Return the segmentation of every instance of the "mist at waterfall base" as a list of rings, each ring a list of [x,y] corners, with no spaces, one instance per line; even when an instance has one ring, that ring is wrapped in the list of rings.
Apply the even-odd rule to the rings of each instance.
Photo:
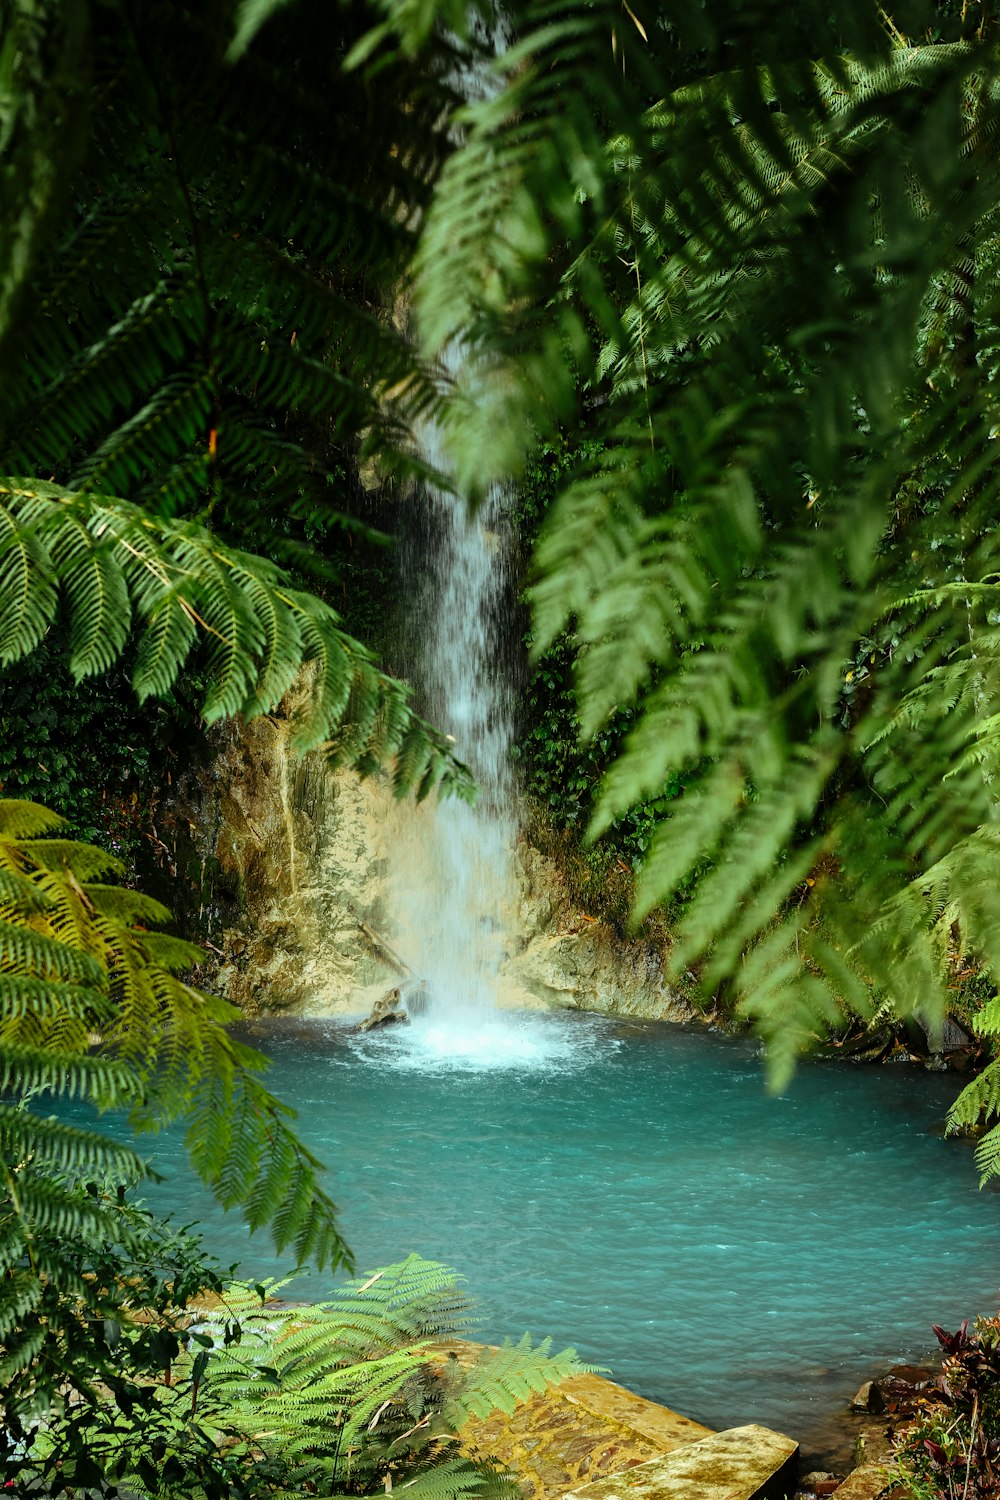
[[[433,1046],[433,1025],[361,1035],[334,1021],[262,1023],[251,1039],[273,1057],[271,1087],[299,1111],[298,1129],[330,1169],[330,1190],[340,1207],[342,1231],[362,1272],[415,1251],[459,1268],[483,1316],[480,1339],[550,1335],[637,1392],[716,1427],[761,1420],[821,1449],[830,1414],[843,1409],[862,1378],[933,1349],[932,1321],[948,1327],[997,1307],[1000,1194],[979,1190],[968,1144],[941,1139],[938,1129],[956,1084],[911,1068],[872,1069],[807,1062],[781,1098],[766,1094],[760,1060],[751,1043],[655,1024],[624,1028],[605,1017],[566,1013],[506,1019],[506,1057],[497,1046],[457,1057]],[[177,1172],[152,1197],[182,1220],[197,1219],[213,1252],[256,1278],[286,1268],[192,1188],[174,1143],[163,1141],[157,1153],[177,1151]],[[291,1296],[322,1298],[330,1280],[317,1273],[293,1285]]]

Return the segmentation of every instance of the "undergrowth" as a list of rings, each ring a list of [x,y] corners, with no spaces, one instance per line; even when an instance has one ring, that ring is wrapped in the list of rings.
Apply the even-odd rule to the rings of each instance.
[[[941,1376],[920,1400],[920,1409],[914,1422],[897,1436],[895,1459],[888,1476],[894,1490],[912,1500],[994,1500],[1000,1492],[1000,1318],[979,1318],[971,1331],[965,1321],[954,1335],[933,1327],[945,1357]]]

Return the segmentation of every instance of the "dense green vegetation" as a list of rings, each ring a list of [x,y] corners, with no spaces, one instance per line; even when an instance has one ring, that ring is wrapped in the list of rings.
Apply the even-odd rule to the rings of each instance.
[[[935,1326],[944,1361],[941,1377],[922,1398],[915,1420],[906,1424],[896,1439],[894,1459],[886,1474],[887,1482],[913,1500],[936,1500],[959,1493],[967,1500],[984,1500],[996,1493],[1000,1448],[1000,1324],[996,1318],[982,1318],[971,1331],[965,1322],[953,1335]]]
[[[331,1298],[304,1308],[278,1304],[279,1284],[247,1286],[227,1280],[192,1233],[164,1224],[121,1192],[107,1196],[90,1185],[81,1196],[103,1208],[111,1228],[107,1242],[76,1247],[79,1286],[61,1295],[50,1285],[38,1318],[39,1346],[30,1369],[18,1373],[4,1392],[0,1468],[8,1485],[52,1494],[115,1493],[205,1496],[210,1500],[401,1490],[414,1500],[444,1500],[453,1495],[513,1500],[517,1487],[488,1464],[467,1458],[457,1449],[456,1434],[468,1416],[513,1409],[526,1396],[581,1370],[571,1349],[555,1355],[527,1339],[492,1350],[469,1346],[461,1363],[440,1344],[466,1335],[473,1312],[453,1271],[415,1256],[339,1286]],[[58,1339],[71,1332],[68,1350]]]
[[[350,543],[370,550],[378,539],[358,517],[357,463],[370,448],[388,474],[413,467],[404,439],[412,416],[437,399],[433,383],[381,311],[412,248],[413,224],[440,156],[447,89],[404,65],[388,72],[397,108],[371,116],[367,78],[342,87],[337,111],[325,99],[346,50],[370,22],[360,11],[351,29],[318,5],[304,31],[287,26],[284,45],[234,66],[226,55],[236,31],[236,7],[25,2],[4,9],[0,48],[0,195],[7,232],[0,247],[0,468],[0,712],[3,722],[0,882],[0,1067],[9,1100],[0,1111],[5,1186],[0,1199],[0,1308],[5,1428],[23,1445],[39,1419],[64,1417],[26,1458],[69,1494],[90,1481],[102,1452],[115,1476],[156,1491],[226,1493],[217,1437],[193,1436],[174,1402],[174,1462],[151,1478],[161,1436],[141,1426],[172,1363],[160,1347],[137,1362],[119,1410],[94,1416],[110,1366],[100,1351],[142,1265],[142,1238],[125,1222],[116,1186],[149,1170],[120,1136],[46,1117],[53,1098],[123,1113],[135,1131],[183,1123],[194,1169],[254,1227],[265,1226],[294,1259],[335,1266],[350,1260],[312,1158],[259,1078],[264,1059],[228,1036],[232,1009],[178,977],[200,951],[155,931],[168,915],[154,900],[110,882],[145,831],[142,805],[185,751],[183,723],[274,710],[298,670],[309,671],[312,691],[294,733],[343,764],[390,767],[398,792],[468,787],[443,738],[412,713],[407,693],[346,630],[334,604],[352,574]],[[105,848],[55,835],[58,820],[23,794],[49,797]],[[149,1439],[136,1476],[121,1426]],[[190,1412],[203,1372],[194,1353]],[[469,1488],[460,1473],[445,1492]]]
[[[488,448],[500,470],[525,466],[537,437],[585,424],[588,440],[550,511],[534,558],[533,629],[539,654],[571,628],[581,726],[593,742],[632,715],[624,746],[605,778],[590,829],[596,835],[646,801],[670,797],[640,870],[637,914],[685,895],[673,958],[679,968],[698,963],[707,987],[730,979],[742,1008],[766,1034],[779,1079],[811,1037],[884,999],[934,1026],[946,1011],[955,956],[993,974],[997,921],[993,831],[995,418],[992,391],[996,284],[995,41],[989,7],[911,6],[893,18],[874,7],[804,7],[762,26],[760,7],[708,7],[641,17],[593,6],[559,18],[527,11],[518,29],[517,68],[501,98],[470,108],[468,138],[444,169],[419,255],[418,310],[431,349],[457,332],[482,348],[495,384],[478,409],[507,440]],[[483,434],[472,417],[458,427],[455,444],[471,483],[484,483]],[[987,1170],[997,1138],[979,1149]]]
[[[779,1080],[811,1037],[877,1005],[940,1025],[956,966],[975,971],[980,1032],[1000,1033],[1000,890],[995,789],[1000,695],[1000,561],[997,557],[1000,51],[992,4],[914,0],[898,5],[720,0],[633,8],[616,0],[516,0],[496,93],[465,103],[455,67],[495,65],[464,0],[329,7],[315,1],[11,0],[0,40],[0,607],[2,852],[0,895],[0,1058],[7,1090],[121,1106],[144,1129],[187,1113],[195,1166],[297,1255],[344,1256],[328,1201],[249,1055],[226,1037],[226,1009],[175,977],[193,952],[154,933],[161,909],[104,879],[112,862],[88,844],[54,837],[51,818],[15,796],[47,797],[109,848],[168,766],[191,695],[203,721],[273,711],[303,666],[314,686],[295,739],[365,771],[387,766],[398,790],[469,789],[462,766],[346,625],[381,623],[351,584],[378,548],[357,475],[398,482],[421,471],[410,433],[431,412],[451,432],[458,475],[473,496],[495,477],[522,476],[522,529],[534,531],[530,635],[538,666],[522,736],[525,781],[559,823],[609,835],[605,869],[638,867],[637,917],[672,903],[675,963],[732,990],[767,1040]],[[0,1309],[6,1376],[34,1380],[45,1341],[86,1294],[79,1256],[110,1234],[119,1199],[80,1191],[96,1172],[142,1172],[127,1149],[5,1104]],[[953,1118],[970,1126],[1000,1108],[1000,1064],[971,1084]],[[469,388],[454,388],[436,360],[455,337],[479,356]],[[56,1390],[69,1341],[60,1334],[41,1396]],[[1000,1166],[1000,1128],[978,1146],[984,1174]],[[402,287],[413,293],[414,336],[393,315]]]

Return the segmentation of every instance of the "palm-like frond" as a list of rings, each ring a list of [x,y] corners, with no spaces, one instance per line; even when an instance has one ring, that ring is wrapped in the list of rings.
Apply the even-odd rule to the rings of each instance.
[[[916,4],[905,38],[876,5],[658,6],[655,16],[611,5],[515,6],[513,46],[499,58],[500,93],[464,110],[465,138],[441,176],[418,256],[418,311],[429,348],[459,332],[479,355],[471,421],[457,405],[454,441],[467,474],[483,473],[479,422],[506,427],[496,464],[514,469],[534,435],[565,421],[584,424],[589,442],[550,512],[536,553],[533,599],[538,650],[567,630],[577,650],[580,718],[591,735],[625,705],[634,726],[597,802],[595,834],[679,774],[685,779],[639,873],[638,912],[683,897],[676,962],[700,964],[707,985],[732,976],[744,1007],[768,1037],[779,1082],[801,1046],[875,991],[934,1027],[948,1003],[944,934],[998,975],[988,831],[995,817],[997,408],[995,366],[1000,53],[991,30]],[[405,39],[407,9],[386,6]]]
[[[19,591],[0,610],[0,661],[14,661],[30,652],[64,599],[75,647],[70,666],[78,678],[105,669],[121,656],[133,617],[139,638],[134,684],[140,699],[169,692],[197,640],[207,645],[209,688],[202,708],[205,720],[274,710],[299,668],[314,664],[313,690],[296,730],[296,744],[303,750],[334,741],[337,760],[393,765],[396,790],[424,795],[434,785],[467,792],[471,783],[442,737],[412,714],[405,687],[380,671],[368,653],[341,629],[336,613],[318,598],[294,588],[276,565],[230,547],[195,522],[160,521],[129,502],[66,490],[51,483],[0,481],[0,501],[13,532],[23,544]]]
[[[294,1135],[287,1111],[260,1082],[266,1059],[229,1036],[226,1027],[238,1014],[231,1006],[184,983],[173,971],[200,958],[200,950],[147,928],[167,915],[158,903],[93,879],[118,862],[90,846],[52,836],[60,822],[44,809],[8,800],[0,802],[0,918],[0,1088],[24,1104],[0,1108],[0,1144],[6,1185],[0,1209],[0,1325],[15,1327],[27,1273],[65,1292],[59,1258],[42,1270],[29,1252],[37,1235],[103,1238],[114,1215],[97,1200],[88,1206],[92,1222],[73,1217],[80,1198],[76,1183],[84,1176],[122,1180],[143,1176],[148,1169],[133,1149],[96,1130],[43,1115],[47,1100],[74,1099],[99,1112],[118,1110],[134,1130],[154,1130],[174,1121],[186,1121],[192,1163],[226,1207],[240,1207],[251,1229],[268,1226],[278,1247],[293,1247],[297,1260],[336,1264],[349,1258],[336,1229],[334,1205],[318,1183],[319,1163]]]

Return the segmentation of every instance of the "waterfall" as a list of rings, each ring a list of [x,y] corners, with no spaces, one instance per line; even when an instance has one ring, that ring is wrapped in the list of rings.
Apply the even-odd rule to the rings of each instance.
[[[429,718],[454,739],[455,754],[469,765],[480,790],[475,808],[453,798],[437,803],[411,823],[404,844],[399,894],[400,947],[414,971],[427,982],[430,1009],[437,1018],[484,1019],[497,1005],[512,891],[511,854],[516,833],[513,786],[509,766],[512,703],[507,666],[511,609],[501,492],[492,492],[478,510],[472,511],[464,498],[426,487],[419,541],[409,550],[409,592],[417,594],[416,672]],[[420,434],[424,456],[441,471],[447,462],[436,428]]]
[[[429,719],[453,738],[456,755],[469,765],[480,791],[475,808],[453,798],[440,802],[412,824],[394,861],[401,869],[396,920],[401,925],[400,944],[414,972],[427,982],[430,1012],[451,1022],[486,1019],[499,1000],[501,967],[509,948],[508,934],[513,890],[512,851],[517,830],[510,764],[512,696],[507,668],[511,606],[504,532],[504,495],[495,488],[475,512],[464,497],[426,486],[419,544],[409,549],[407,593],[420,599],[416,613],[419,635],[409,651]],[[451,80],[469,101],[492,97],[501,82],[480,57],[456,65]],[[490,23],[473,18],[473,34],[496,56],[511,42],[507,22],[498,11]],[[423,456],[438,473],[450,472],[441,431],[431,422],[416,434]],[[456,342],[444,361],[460,386],[469,372],[464,348]]]

